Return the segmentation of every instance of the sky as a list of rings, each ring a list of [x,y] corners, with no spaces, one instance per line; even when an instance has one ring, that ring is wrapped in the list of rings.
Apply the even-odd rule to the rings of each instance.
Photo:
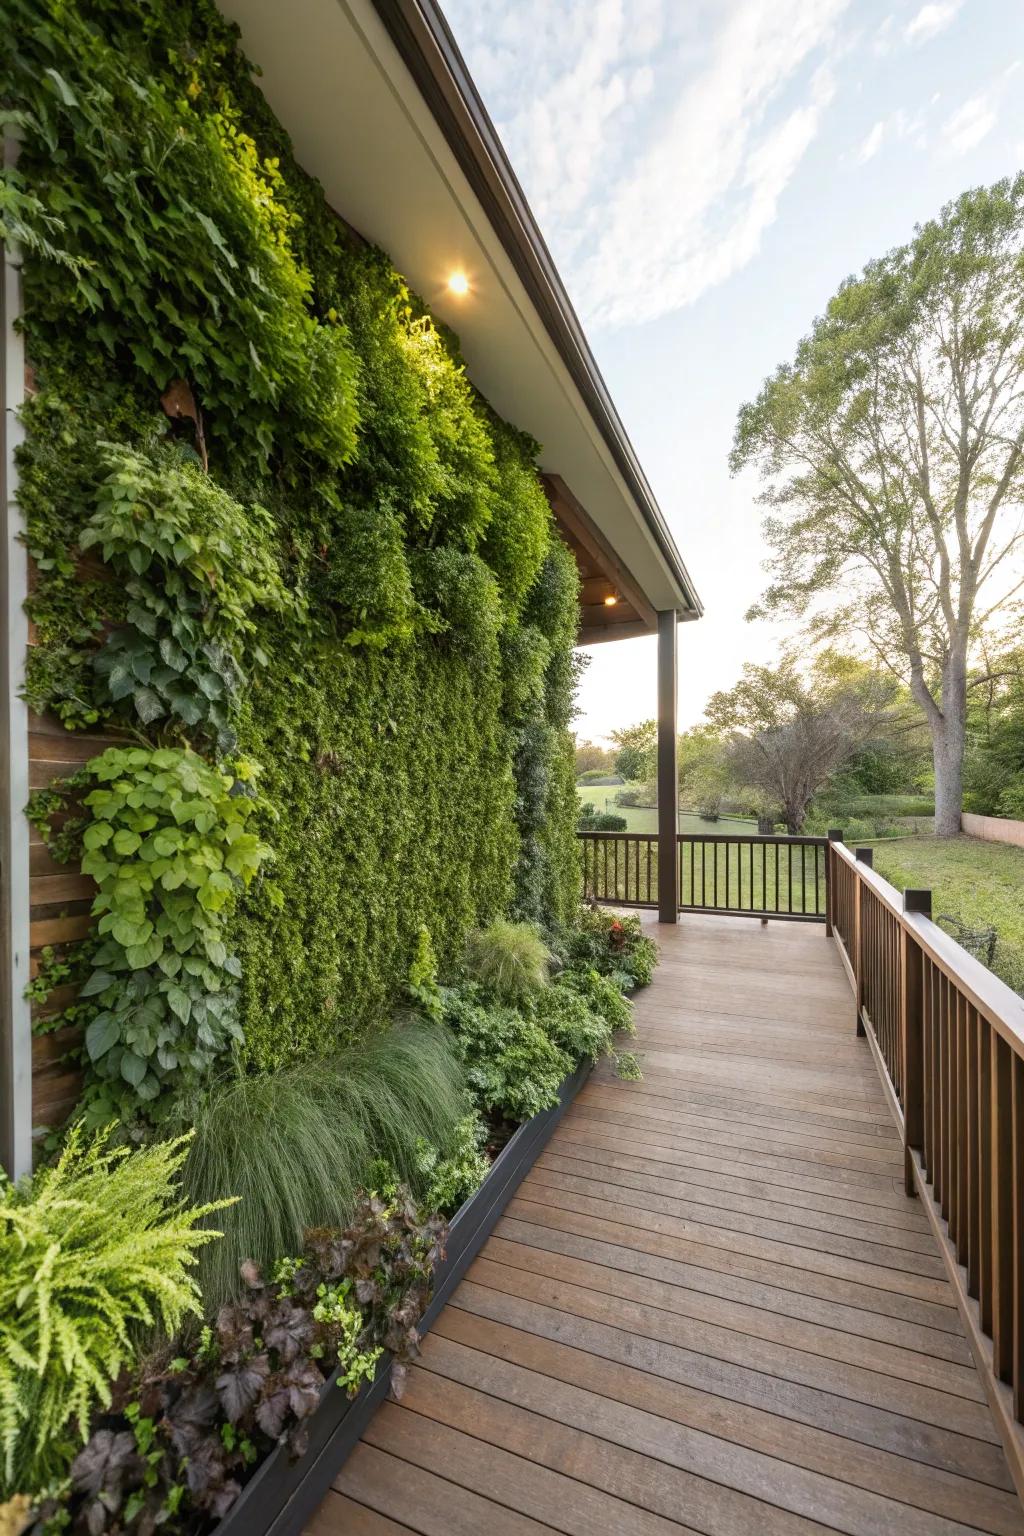
[[[757,482],[752,474],[730,479],[727,460],[738,409],[793,350],[844,278],[912,235],[913,228],[966,188],[994,181],[1024,166],[1024,0],[607,0],[444,0],[446,13],[587,331],[594,353],[706,609],[703,620],[679,627],[680,726],[698,722],[709,694],[736,681],[745,662],[772,660],[784,631],[743,617],[765,584]],[[592,647],[580,695],[579,738],[594,738],[655,713],[656,642],[647,638]]]

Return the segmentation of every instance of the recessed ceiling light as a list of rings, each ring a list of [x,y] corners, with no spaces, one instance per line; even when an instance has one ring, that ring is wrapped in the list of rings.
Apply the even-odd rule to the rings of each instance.
[[[615,594],[608,594],[603,600],[605,606],[613,606],[617,604],[618,599]]]
[[[449,276],[448,283],[448,287],[451,292],[458,296],[465,296],[469,291],[469,280],[465,273],[461,271],[455,271]]]

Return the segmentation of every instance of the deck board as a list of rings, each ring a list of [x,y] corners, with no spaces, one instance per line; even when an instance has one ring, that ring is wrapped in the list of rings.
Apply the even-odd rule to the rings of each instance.
[[[384,1404],[308,1529],[310,1536],[518,1536],[533,1532],[652,1536],[807,1536],[831,1530],[854,1536],[967,1536],[980,1531],[1024,1536],[1024,1518],[939,1256],[922,1211],[902,1191],[902,1151],[866,1043],[854,1038],[852,998],[838,955],[816,926],[686,916],[676,928],[657,928],[663,963],[635,1009],[644,1081],[621,1083],[601,1066],[566,1115],[427,1339],[401,1404]]]

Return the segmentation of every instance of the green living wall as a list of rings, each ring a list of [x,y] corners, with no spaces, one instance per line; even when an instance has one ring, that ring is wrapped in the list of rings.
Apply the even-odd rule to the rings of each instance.
[[[578,597],[574,562],[558,538],[534,468],[536,445],[493,414],[465,377],[457,345],[380,253],[349,232],[295,161],[227,24],[205,0],[10,0],[0,53],[5,104],[20,127],[23,149],[0,210],[1,229],[25,251],[25,334],[34,378],[20,491],[38,580],[30,602],[39,640],[29,659],[28,701],[74,730],[120,729],[127,744],[71,788],[73,815],[56,844],[97,878],[101,893],[97,933],[74,963],[84,980],[90,1089],[101,1112],[137,1093],[154,1108],[232,1042],[255,1070],[318,1054],[382,1021],[402,989],[421,924],[426,924],[443,965],[459,957],[468,929],[506,912],[557,927],[576,904],[575,800],[569,739]]]

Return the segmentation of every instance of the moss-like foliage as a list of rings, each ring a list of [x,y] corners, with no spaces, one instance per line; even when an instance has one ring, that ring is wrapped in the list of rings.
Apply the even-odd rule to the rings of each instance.
[[[261,765],[261,837],[274,848],[274,901],[261,883],[240,901],[226,942],[240,960],[244,1064],[262,1070],[331,1050],[379,1020],[402,989],[420,926],[426,922],[444,967],[461,955],[467,932],[507,913],[554,928],[568,916],[578,890],[570,723],[579,592],[573,559],[557,537],[535,467],[537,445],[494,415],[468,382],[454,337],[435,322],[382,253],[365,246],[337,217],[295,159],[237,47],[236,31],[204,0],[12,0],[0,44],[0,74],[24,140],[0,213],[25,250],[26,340],[34,376],[19,490],[38,576],[30,603],[38,638],[29,666],[28,699],[74,728],[130,723],[151,747],[195,750],[212,763],[228,745]],[[178,536],[235,545],[250,518],[252,567],[241,608]],[[133,527],[142,543],[174,534],[152,564],[131,553]]]

